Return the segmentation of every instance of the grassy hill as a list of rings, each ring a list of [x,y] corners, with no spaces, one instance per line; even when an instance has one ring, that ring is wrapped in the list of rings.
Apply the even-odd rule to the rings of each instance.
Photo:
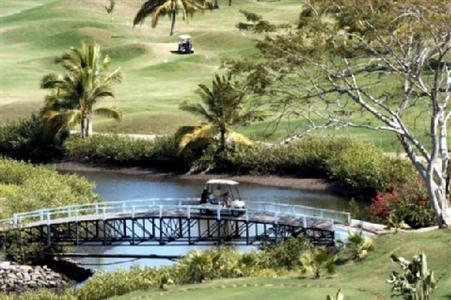
[[[194,93],[198,83],[209,83],[213,74],[219,71],[221,58],[242,56],[253,51],[254,37],[240,32],[235,26],[243,18],[238,10],[248,9],[264,15],[272,21],[294,21],[297,17],[300,6],[299,1],[289,0],[270,2],[259,2],[248,0],[235,1],[232,7],[227,7],[227,1],[220,1],[221,9],[198,14],[188,23],[179,19],[177,25],[177,34],[192,34],[196,53],[192,55],[178,55],[170,52],[177,49],[178,36],[169,37],[170,22],[169,18],[161,18],[157,28],[151,30],[149,21],[143,25],[132,28],[132,20],[142,1],[138,0],[118,0],[113,17],[106,13],[107,0],[2,0],[0,6],[0,106],[0,122],[24,116],[41,106],[45,91],[39,89],[39,81],[43,75],[52,70],[56,70],[52,60],[70,46],[79,46],[82,40],[98,42],[111,57],[113,64],[122,68],[126,79],[117,89],[117,97],[109,103],[119,105],[125,112],[124,121],[118,125],[108,120],[98,120],[95,125],[95,130],[145,133],[149,132],[162,133],[176,129],[180,125],[197,122],[193,117],[178,110],[178,104],[183,100],[195,98]]]
[[[375,251],[370,254],[367,259],[361,262],[339,266],[335,275],[317,280],[302,278],[296,273],[284,278],[249,278],[213,281],[204,284],[187,286],[173,287],[164,292],[154,290],[150,291],[140,291],[112,299],[119,300],[132,300],[136,299],[145,300],[155,299],[170,300],[193,300],[244,299],[249,300],[272,299],[297,300],[299,299],[324,300],[328,294],[335,294],[338,289],[342,289],[346,300],[355,299],[390,299],[390,286],[386,281],[392,271],[401,269],[388,258],[394,253],[409,259],[420,250],[424,251],[428,258],[429,267],[433,270],[438,282],[438,286],[431,299],[451,299],[451,267],[449,263],[451,256],[449,249],[451,245],[451,230],[436,230],[428,233],[399,233],[395,235],[387,235],[377,238],[375,244]]]
[[[105,7],[109,4],[109,0],[1,0],[0,8],[0,123],[25,116],[42,106],[45,91],[39,89],[39,80],[50,71],[59,71],[53,63],[54,58],[71,46],[79,46],[81,41],[97,41],[111,57],[113,64],[121,67],[125,76],[124,82],[118,86],[116,99],[106,101],[108,105],[120,106],[126,115],[121,123],[99,118],[95,119],[94,130],[108,132],[149,133],[170,133],[182,125],[195,124],[198,120],[191,115],[178,109],[178,104],[185,99],[198,99],[194,93],[199,83],[210,83],[214,73],[221,72],[220,65],[222,59],[228,57],[242,57],[254,52],[255,35],[241,32],[236,28],[236,24],[244,19],[239,10],[243,9],[252,11],[275,23],[283,23],[297,20],[301,5],[298,0],[263,1],[251,0],[234,1],[231,7],[227,6],[228,0],[220,0],[220,9],[197,14],[188,22],[178,19],[177,34],[191,34],[194,40],[195,55],[178,55],[170,52],[177,49],[178,38],[169,36],[170,18],[161,18],[157,28],[151,29],[149,20],[143,26],[132,27],[132,20],[143,0],[118,0],[113,16],[107,14]],[[285,136],[295,128],[302,127],[303,123],[294,121],[282,122],[274,133],[271,122],[265,122],[238,129],[252,138],[276,140]],[[400,148],[392,135],[358,129],[349,129],[340,131],[328,130],[327,134],[343,134],[371,140],[388,151],[395,151]]]

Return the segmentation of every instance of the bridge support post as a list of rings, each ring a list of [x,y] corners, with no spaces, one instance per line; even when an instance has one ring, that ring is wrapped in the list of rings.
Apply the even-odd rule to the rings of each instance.
[[[222,241],[221,240],[221,221],[219,218],[217,221],[217,231],[218,229],[217,236],[217,244],[220,245],[221,245]]]
[[[188,218],[187,223],[188,229],[187,233],[188,237],[188,244],[191,245],[193,244],[191,240],[191,220],[192,219]]]
[[[47,227],[47,246],[50,247],[52,243],[51,238],[51,224],[48,224]]]
[[[249,235],[249,222],[247,221],[245,222],[246,228],[246,245],[249,245],[250,244]]]
[[[107,245],[107,235],[106,222],[107,222],[104,218],[103,223],[103,245]]]
[[[75,245],[79,245],[80,233],[80,222],[78,221],[75,222],[76,230]]]
[[[161,216],[159,219],[159,241],[160,245],[163,245],[164,244],[163,237],[163,221]]]
[[[132,221],[132,238],[131,245],[135,245],[135,225],[136,219],[133,217],[131,221]]]

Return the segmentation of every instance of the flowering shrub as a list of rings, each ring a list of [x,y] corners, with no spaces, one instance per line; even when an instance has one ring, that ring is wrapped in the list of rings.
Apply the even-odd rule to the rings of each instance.
[[[427,190],[423,183],[419,179],[400,185],[392,184],[391,190],[387,192],[378,192],[371,207],[371,211],[374,216],[378,217],[387,222],[392,222],[399,223],[403,222],[409,226],[415,228],[427,227],[435,224],[435,220],[432,209],[429,204]]]

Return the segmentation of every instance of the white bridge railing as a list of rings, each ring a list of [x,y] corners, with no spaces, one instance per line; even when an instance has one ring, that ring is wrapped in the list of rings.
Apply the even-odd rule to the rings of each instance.
[[[113,214],[122,214],[133,215],[148,213],[159,213],[160,217],[164,216],[165,212],[177,210],[183,211],[187,218],[190,218],[192,213],[198,213],[208,209],[208,211],[215,213],[218,220],[224,215],[238,214],[243,216],[248,220],[251,215],[258,214],[265,214],[274,217],[275,224],[279,218],[283,216],[302,218],[305,226],[307,219],[325,220],[333,223],[351,224],[351,213],[299,205],[274,203],[259,201],[246,201],[246,209],[237,209],[223,208],[219,206],[203,205],[199,205],[199,198],[152,198],[150,199],[128,200],[124,201],[104,202],[68,206],[52,208],[14,214],[11,218],[0,220],[0,231],[15,226],[21,227],[36,222],[51,224],[57,220],[64,221],[65,218],[75,218],[75,221],[82,217],[93,216],[99,219],[105,219],[109,217]]]

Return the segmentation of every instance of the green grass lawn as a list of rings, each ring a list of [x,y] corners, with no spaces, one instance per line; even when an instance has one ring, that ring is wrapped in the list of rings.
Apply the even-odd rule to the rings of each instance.
[[[25,116],[41,106],[45,92],[39,89],[39,80],[48,72],[58,70],[52,62],[55,57],[71,46],[79,46],[82,40],[89,41],[96,40],[111,57],[113,64],[121,67],[126,79],[117,89],[117,96],[115,100],[108,100],[105,104],[121,106],[125,114],[124,122],[117,124],[109,120],[97,119],[94,130],[146,133],[164,133],[175,130],[178,126],[198,122],[195,118],[178,110],[178,104],[184,100],[197,98],[194,94],[198,84],[210,82],[214,73],[219,72],[222,58],[243,56],[254,51],[255,36],[242,33],[234,26],[245,18],[239,13],[239,9],[248,9],[264,15],[274,22],[296,21],[300,8],[299,0],[285,0],[273,2],[258,2],[254,0],[237,1],[232,7],[227,7],[227,0],[220,1],[221,9],[198,14],[188,22],[179,19],[177,23],[177,34],[191,34],[194,40],[195,55],[178,55],[170,52],[177,49],[178,36],[169,37],[170,23],[169,18],[161,18],[156,29],[150,29],[150,20],[143,25],[133,28],[131,22],[142,1],[138,0],[118,0],[113,17],[107,14],[104,6],[108,5],[108,0],[82,0],[78,1],[56,0],[2,0],[0,6],[0,122]]]
[[[392,270],[399,270],[399,267],[390,261],[389,256],[394,253],[409,259],[421,249],[427,254],[429,266],[434,272],[439,284],[433,295],[433,299],[451,299],[451,243],[451,230],[436,230],[428,233],[403,233],[380,236],[375,243],[375,251],[370,253],[369,257],[363,261],[339,266],[336,274],[332,276],[326,276],[318,281],[306,278],[301,278],[299,274],[294,273],[290,276],[279,278],[251,278],[219,280],[197,285],[172,287],[167,291],[150,290],[146,291],[138,291],[112,299],[119,300],[142,300],[146,299],[179,300],[243,299],[250,300],[273,299],[293,300],[306,299],[325,299],[327,294],[335,294],[338,289],[342,289],[345,295],[345,299],[390,299],[390,285],[385,282]]]
[[[156,29],[151,29],[149,20],[142,26],[132,27],[132,19],[143,1],[139,0],[122,0],[117,2],[113,17],[106,13],[105,7],[109,4],[108,0],[1,0],[0,7],[0,123],[26,116],[41,107],[46,92],[39,88],[39,80],[50,71],[60,71],[53,63],[54,58],[71,46],[79,46],[81,41],[97,41],[111,57],[113,64],[122,68],[125,78],[123,83],[117,87],[117,97],[112,100],[106,100],[104,104],[119,106],[124,112],[124,120],[120,123],[100,118],[95,119],[94,130],[106,132],[150,133],[162,134],[174,132],[181,125],[197,124],[198,120],[193,116],[178,109],[179,102],[198,99],[194,93],[199,83],[210,83],[213,75],[219,71],[222,59],[231,57],[236,58],[254,53],[256,35],[240,32],[235,25],[244,19],[239,10],[250,10],[275,23],[284,23],[297,20],[302,5],[296,0],[265,1],[249,0],[235,1],[230,8],[225,0],[220,0],[221,9],[198,14],[187,23],[179,18],[177,25],[177,34],[192,34],[195,50],[195,55],[178,55],[170,52],[177,49],[178,38],[169,36],[170,18],[161,18]],[[285,137],[295,128],[302,127],[303,123],[295,121],[284,122],[274,130],[268,121],[237,129],[253,138],[276,141]],[[392,134],[357,129],[351,129],[342,131],[328,130],[319,134],[348,135],[373,141],[387,151],[394,152],[400,149]]]

